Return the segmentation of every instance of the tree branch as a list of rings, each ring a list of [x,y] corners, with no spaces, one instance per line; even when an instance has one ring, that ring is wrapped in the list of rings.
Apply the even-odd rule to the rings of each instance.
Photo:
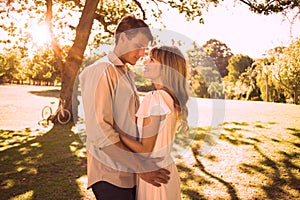
[[[52,17],[53,19],[52,12],[52,7],[53,3],[52,0],[46,0],[46,17],[45,21],[47,25],[49,33],[50,33],[51,39],[51,43],[52,49],[55,55],[57,62],[59,70],[62,71],[63,64],[62,57],[62,51],[57,42],[55,39],[55,37],[52,28]]]
[[[108,26],[116,23],[112,22],[106,22],[104,18],[105,17],[99,14],[95,13],[95,15],[94,19],[95,19],[100,22],[103,26],[105,31],[106,32],[113,35],[114,33],[108,29]]]
[[[137,5],[142,12],[143,14],[143,19],[145,20],[146,19],[146,15],[145,11],[142,6],[140,2],[137,0],[133,0]]]
[[[274,0],[267,2],[267,1],[264,3],[257,3],[255,0],[254,2],[249,0],[237,0],[245,4],[250,7],[250,9],[254,11],[255,12],[261,13],[268,14],[272,12],[276,13],[281,12],[282,12],[287,9],[292,9],[296,7],[299,7],[299,2],[298,2],[295,0],[287,2],[286,2],[279,0]]]

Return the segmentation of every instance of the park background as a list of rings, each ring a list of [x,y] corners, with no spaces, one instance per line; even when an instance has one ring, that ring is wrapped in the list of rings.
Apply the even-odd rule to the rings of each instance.
[[[299,2],[295,1],[280,8],[270,6],[272,1],[265,8],[253,5],[252,9],[242,1],[194,1],[170,1],[166,3],[162,1],[100,1],[86,1],[87,13],[84,9],[84,1],[48,1],[44,2],[36,1],[1,1],[1,32],[0,86],[1,170],[1,199],[93,199],[91,192],[86,190],[86,174],[85,149],[72,124],[64,126],[57,125],[45,127],[37,125],[42,107],[53,101],[57,104],[59,98],[65,99],[71,104],[70,88],[74,85],[76,74],[83,68],[102,56],[112,43],[109,37],[117,22],[125,13],[132,12],[142,17],[147,16],[148,22],[154,26],[161,27],[166,32],[172,32],[171,43],[186,49],[186,55],[190,61],[190,75],[189,80],[197,103],[198,125],[192,128],[194,141],[188,145],[189,150],[177,160],[182,182],[183,199],[296,199],[299,195],[300,163],[299,158],[300,110],[298,105],[300,85],[299,70]],[[243,21],[239,19],[235,28],[231,26],[240,15],[241,9],[248,18]],[[88,20],[91,9],[95,9],[94,23]],[[137,85],[144,83],[141,73],[137,72]],[[218,34],[208,31],[210,26],[215,28]],[[189,41],[177,40],[183,34]],[[205,143],[210,147],[201,155]],[[222,120],[216,122],[214,117],[220,115]],[[270,12],[267,16],[255,12]],[[49,9],[52,2],[53,11],[50,15]],[[265,26],[257,23],[262,21],[266,21]],[[204,18],[210,14],[216,18]],[[89,37],[88,24],[92,31]],[[211,24],[205,25],[208,20],[212,20]],[[269,19],[276,16],[276,22]],[[232,35],[234,39],[229,40],[228,35]],[[267,26],[271,21],[273,26]],[[277,25],[282,28],[274,29]],[[226,30],[234,31],[229,34]],[[279,18],[286,21],[279,22]]]

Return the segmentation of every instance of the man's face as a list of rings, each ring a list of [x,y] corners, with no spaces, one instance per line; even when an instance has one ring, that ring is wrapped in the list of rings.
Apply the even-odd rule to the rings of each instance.
[[[121,40],[118,45],[123,45],[121,46],[122,52],[122,56],[121,54],[119,58],[125,63],[128,63],[132,65],[135,65],[136,63],[140,58],[145,56],[145,49],[147,48],[149,41],[149,39],[142,33],[138,32],[135,36],[130,39],[127,36],[124,32],[123,36],[119,39]]]

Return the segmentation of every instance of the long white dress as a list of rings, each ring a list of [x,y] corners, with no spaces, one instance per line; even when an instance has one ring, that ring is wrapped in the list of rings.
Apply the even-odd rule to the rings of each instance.
[[[180,180],[176,165],[170,155],[171,150],[173,142],[175,138],[176,126],[177,128],[176,112],[174,106],[173,100],[170,95],[166,92],[162,90],[156,90],[146,94],[137,112],[139,132],[142,138],[142,131],[143,118],[151,116],[166,115],[166,117],[160,124],[159,132],[157,138],[151,157],[161,157],[165,155],[166,159],[158,164],[160,167],[168,169],[171,172],[170,177],[168,184],[164,184],[160,187],[156,187],[150,184],[139,178],[138,177],[137,184],[137,200],[181,200],[180,184]]]

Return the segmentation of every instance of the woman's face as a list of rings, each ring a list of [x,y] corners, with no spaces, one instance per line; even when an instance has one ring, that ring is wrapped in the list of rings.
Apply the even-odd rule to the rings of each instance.
[[[144,72],[144,77],[147,78],[151,79],[153,82],[157,82],[160,83],[161,79],[161,68],[162,70],[161,64],[160,62],[150,56],[148,56],[144,62],[145,67]]]

